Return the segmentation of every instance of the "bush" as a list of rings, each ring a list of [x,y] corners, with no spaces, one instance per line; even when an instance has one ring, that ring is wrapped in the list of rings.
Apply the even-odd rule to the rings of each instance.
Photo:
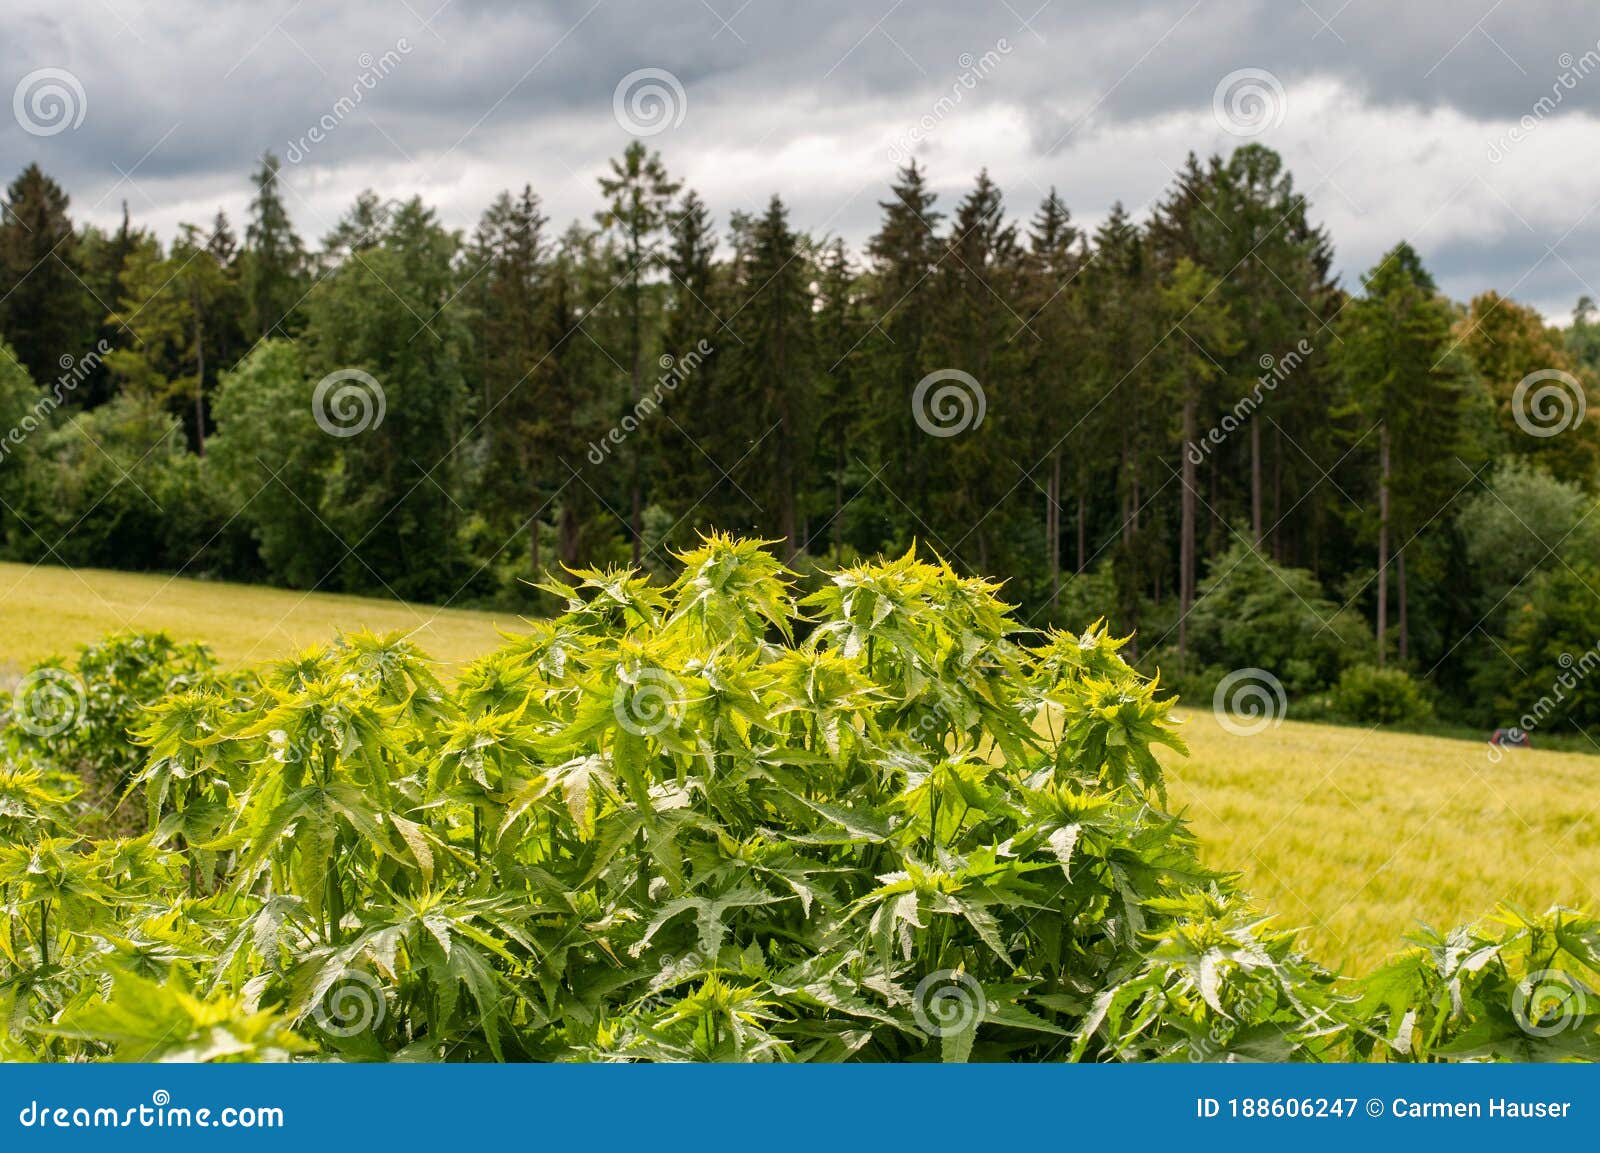
[[[1371,632],[1360,614],[1330,602],[1311,572],[1279,566],[1247,544],[1238,543],[1212,563],[1190,615],[1189,632],[1192,659],[1200,665],[1229,671],[1245,668],[1262,668],[1275,675],[1291,695],[1311,693],[1335,684],[1344,668],[1369,656],[1374,644]]]
[[[450,687],[404,638],[352,635],[228,686],[206,676],[172,688],[138,728],[148,829],[141,838],[82,840],[76,799],[47,776],[52,751],[1,732],[1,850],[0,1057],[64,1060],[897,1060],[1302,1060],[1595,1055],[1595,1025],[1539,1035],[1516,1028],[1518,980],[1559,963],[1576,981],[1593,979],[1596,924],[1563,912],[1472,933],[1472,948],[1498,961],[1458,972],[1459,952],[1420,953],[1369,992],[1320,968],[1199,856],[1184,821],[1168,811],[1155,745],[1183,749],[1162,703],[1102,628],[1022,647],[994,585],[910,558],[850,567],[798,602],[788,573],[756,545],[717,538],[684,557],[684,574],[667,590],[626,571],[587,571],[549,589],[566,610],[472,665]]]
[[[82,778],[90,801],[114,800],[145,762],[145,752],[136,744],[132,730],[145,722],[147,709],[192,686],[215,683],[215,661],[205,646],[176,643],[164,633],[115,635],[81,650],[74,668],[60,658],[41,662],[20,679],[12,695],[4,699],[11,748],[36,763],[57,766]]]
[[[1345,669],[1333,693],[1333,707],[1335,714],[1345,719],[1370,724],[1415,724],[1431,719],[1435,710],[1423,686],[1402,669],[1358,665]]]

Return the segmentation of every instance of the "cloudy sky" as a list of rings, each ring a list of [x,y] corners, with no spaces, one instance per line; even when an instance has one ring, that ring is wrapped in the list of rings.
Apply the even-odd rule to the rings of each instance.
[[[800,227],[858,242],[872,230],[898,155],[916,154],[950,205],[985,165],[1022,215],[1054,184],[1080,220],[1093,225],[1118,198],[1140,213],[1161,193],[1189,151],[1226,151],[1251,138],[1281,150],[1332,236],[1347,284],[1402,236],[1420,248],[1446,289],[1460,298],[1493,286],[1562,319],[1600,275],[1600,7],[1574,0],[346,0],[11,0],[0,46],[0,93],[12,93],[11,116],[0,119],[0,162],[11,171],[35,159],[68,188],[77,214],[112,224],[126,199],[135,218],[169,234],[180,220],[206,221],[220,206],[240,220],[249,198],[247,171],[264,148],[286,157],[292,208],[302,234],[319,239],[360,189],[426,197],[451,225],[469,228],[496,190],[531,183],[558,224],[593,213],[596,174],[638,131],[722,216],[782,191]]]

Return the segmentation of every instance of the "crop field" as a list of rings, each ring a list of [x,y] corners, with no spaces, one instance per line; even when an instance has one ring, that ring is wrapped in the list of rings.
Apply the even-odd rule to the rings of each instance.
[[[1364,728],[1287,721],[1250,737],[1228,733],[1206,709],[1178,709],[1190,757],[1159,749],[1175,805],[1186,809],[1208,864],[1242,870],[1246,887],[1287,927],[1303,928],[1314,954],[1332,964],[1366,970],[1400,947],[1420,922],[1449,927],[1490,910],[1503,898],[1537,911],[1555,902],[1592,903],[1600,870],[1600,831],[1592,822],[1600,799],[1600,756],[1519,749],[1492,763],[1482,743]],[[207,642],[226,665],[278,660],[345,629],[415,630],[415,643],[448,667],[485,654],[525,624],[516,617],[322,593],[305,593],[155,575],[0,564],[0,669],[18,673],[29,664],[121,629],[166,630],[177,639]]]
[[[436,608],[365,597],[295,591],[147,574],[0,563],[0,673],[18,673],[29,665],[119,631],[166,631],[178,640],[206,642],[225,665],[240,665],[280,659],[302,647],[330,640],[338,630],[411,631],[415,642],[436,659],[449,665],[481,655],[500,643],[500,630],[517,630],[522,624],[515,616]]]
[[[1588,900],[1582,813],[1530,794],[1537,826],[1470,764],[1471,742],[1370,745],[1377,733],[1280,723],[1249,737],[1201,712],[1187,716],[1193,763],[1162,762],[1157,749],[1181,747],[1172,701],[1117,653],[1123,643],[1099,628],[1023,649],[996,585],[908,557],[844,569],[807,598],[761,543],[718,536],[687,555],[676,582],[592,571],[559,592],[566,608],[464,664],[437,664],[401,633],[352,632],[246,673],[163,637],[123,633],[26,672],[5,697],[0,778],[1,1010],[24,1026],[0,1035],[0,1059],[557,1061],[1542,1060],[1594,1056],[1595,1038],[1563,1028],[1600,965],[1600,922],[1543,905]],[[1532,754],[1517,766],[1578,797],[1589,758]],[[1402,928],[1421,915],[1450,933],[1384,963]],[[235,637],[274,638],[286,618],[228,610]],[[349,619],[372,625],[378,606],[340,604]],[[1507,895],[1530,907],[1481,921]],[[1196,814],[1193,831],[1173,818],[1172,801]]]
[[[1532,912],[1556,903],[1594,904],[1600,869],[1600,828],[1594,821],[1600,798],[1600,756],[1514,749],[1493,763],[1485,743],[1358,728],[1287,721],[1250,737],[1230,734],[1206,710],[1179,710],[1190,758],[1160,750],[1175,806],[1186,806],[1208,863],[1242,870],[1246,886],[1288,926],[1305,927],[1314,953],[1330,963],[1365,969],[1389,953],[1422,921],[1441,929],[1490,911],[1503,899]]]

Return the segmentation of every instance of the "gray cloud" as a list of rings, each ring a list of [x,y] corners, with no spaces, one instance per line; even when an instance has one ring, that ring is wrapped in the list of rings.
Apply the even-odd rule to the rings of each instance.
[[[499,187],[531,181],[560,220],[593,210],[593,173],[628,140],[612,118],[613,89],[634,68],[666,68],[680,81],[689,104],[683,125],[651,140],[724,213],[783,190],[803,226],[860,240],[873,226],[898,141],[929,161],[948,201],[988,163],[1024,214],[1051,183],[1090,221],[1120,197],[1136,208],[1157,195],[1185,153],[1234,146],[1210,115],[1217,80],[1240,67],[1268,69],[1287,93],[1282,121],[1260,139],[1282,149],[1331,225],[1348,278],[1402,234],[1416,237],[1455,293],[1522,282],[1519,294],[1551,312],[1564,312],[1581,281],[1599,279],[1600,234],[1580,221],[1551,260],[1545,250],[1600,193],[1600,178],[1568,176],[1573,147],[1593,142],[1600,99],[1600,12],[1572,0],[1378,2],[1374,0],[1231,3],[1216,0],[844,2],[567,0],[536,5],[483,0],[361,0],[336,6],[179,0],[25,0],[13,6],[0,52],[0,96],[37,68],[65,68],[81,81],[89,107],[80,128],[41,138],[0,119],[0,153],[13,165],[36,159],[72,191],[78,210],[109,221],[125,197],[135,215],[169,231],[179,219],[206,219],[219,203],[238,213],[249,196],[244,177],[263,148],[303,154],[289,175],[299,224],[316,238],[361,186],[426,194],[453,225],[467,226]],[[1495,162],[1490,145],[1529,115],[1536,129]],[[969,89],[960,79],[987,52],[999,62]],[[360,81],[387,52],[398,62],[368,88]]]

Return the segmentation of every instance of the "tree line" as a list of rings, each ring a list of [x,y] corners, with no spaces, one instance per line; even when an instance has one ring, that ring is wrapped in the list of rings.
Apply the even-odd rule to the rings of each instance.
[[[782,198],[720,222],[657,154],[634,142],[599,178],[594,219],[554,228],[532,186],[499,194],[470,233],[445,228],[428,204],[365,192],[315,246],[298,234],[274,157],[261,160],[242,238],[225,213],[163,241],[124,215],[114,231],[72,221],[66,191],[34,165],[8,186],[0,217],[0,534],[13,559],[166,571],[541,612],[538,575],[551,568],[627,564],[662,572],[708,528],[767,537],[800,572],[919,545],[970,571],[998,576],[1033,627],[1111,618],[1141,662],[1201,687],[1244,665],[1264,667],[1305,700],[1369,665],[1421,675],[1446,711],[1486,724],[1550,681],[1551,661],[1580,641],[1600,563],[1588,526],[1600,447],[1582,413],[1600,356],[1600,329],[1586,300],[1565,332],[1493,291],[1462,304],[1442,295],[1416,250],[1401,242],[1350,288],[1334,275],[1332,244],[1277,154],[1259,144],[1184,164],[1167,192],[1140,219],[1119,204],[1091,232],[1052,188],[1031,212],[1014,213],[986,172],[947,205],[915,161],[897,171],[862,250],[797,229]]]

